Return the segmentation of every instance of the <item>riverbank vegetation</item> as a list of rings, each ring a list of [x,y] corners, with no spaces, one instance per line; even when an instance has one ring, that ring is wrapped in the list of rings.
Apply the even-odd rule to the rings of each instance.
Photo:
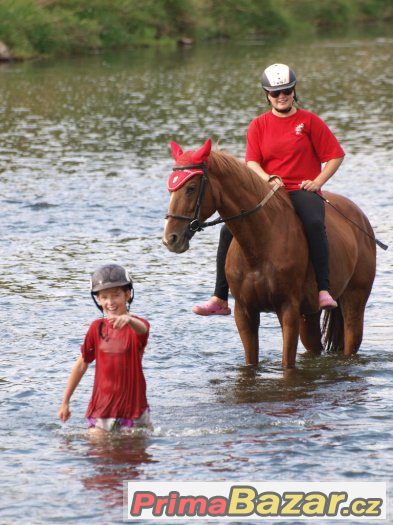
[[[290,36],[297,33],[315,35],[393,19],[393,5],[391,0],[146,0],[47,0],[0,0],[0,42],[9,53],[9,58],[20,59],[42,56],[53,56],[78,54],[93,50],[116,49],[146,45],[162,45],[175,42],[188,43],[196,40],[250,38],[264,39],[281,36]]]

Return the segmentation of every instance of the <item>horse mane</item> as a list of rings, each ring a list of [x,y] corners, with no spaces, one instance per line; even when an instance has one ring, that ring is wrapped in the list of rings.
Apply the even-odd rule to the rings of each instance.
[[[219,175],[225,173],[236,178],[236,182],[245,186],[251,192],[262,199],[271,189],[272,187],[242,161],[230,154],[224,151],[211,151],[209,158],[209,170]],[[283,202],[282,200],[273,198],[268,201],[267,206],[282,206]],[[290,201],[285,191],[280,191],[276,194],[283,198],[284,196],[286,202],[291,206]]]

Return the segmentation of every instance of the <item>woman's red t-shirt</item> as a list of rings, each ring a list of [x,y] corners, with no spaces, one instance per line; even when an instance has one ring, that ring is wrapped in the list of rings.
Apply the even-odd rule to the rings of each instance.
[[[345,153],[336,138],[323,120],[313,113],[299,108],[291,117],[278,117],[269,111],[255,118],[249,126],[247,134],[246,162],[254,161],[260,164],[265,172],[271,175],[280,175],[287,191],[300,190],[300,183],[304,180],[313,180],[321,173],[321,164],[335,158],[343,157]]]
[[[140,336],[128,325],[120,329],[114,329],[106,318],[93,321],[88,330],[81,348],[82,357],[86,363],[96,362],[94,385],[92,394],[85,417],[106,418],[119,418],[132,419],[139,418],[148,406],[146,395],[146,384],[142,368],[142,359],[149,335],[149,323],[145,320],[138,317],[146,326],[148,331]]]

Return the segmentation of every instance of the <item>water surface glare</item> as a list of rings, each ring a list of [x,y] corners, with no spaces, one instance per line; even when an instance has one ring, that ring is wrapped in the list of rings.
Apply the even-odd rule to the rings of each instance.
[[[310,43],[217,45],[174,51],[145,50],[117,55],[101,55],[59,62],[19,64],[0,68],[1,175],[0,298],[1,303],[0,426],[0,523],[6,525],[21,521],[31,524],[110,524],[122,522],[122,480],[345,481],[390,481],[393,468],[392,299],[393,194],[391,93],[393,81],[391,63],[393,39],[326,39]],[[277,61],[291,63],[299,76],[298,93],[304,107],[326,119],[347,152],[346,160],[327,188],[353,198],[369,216],[378,237],[391,248],[386,253],[378,249],[377,276],[366,312],[364,341],[358,356],[348,360],[336,355],[304,356],[300,345],[297,371],[285,375],[281,368],[281,334],[275,315],[261,316],[261,363],[257,370],[245,368],[243,352],[233,317],[209,319],[192,315],[191,306],[209,297],[213,287],[218,227],[196,235],[189,251],[181,255],[169,254],[160,242],[168,199],[165,182],[171,167],[168,142],[172,139],[187,147],[200,146],[209,135],[236,156],[243,157],[246,127],[251,119],[266,108],[259,86],[259,74],[265,66]],[[69,372],[85,331],[97,313],[89,295],[89,273],[100,264],[114,261],[128,266],[135,280],[133,311],[148,318],[152,326],[150,342],[143,362],[155,430],[150,434],[114,439],[95,447],[84,438],[84,413],[90,396],[94,370],[91,366],[73,397],[71,420],[62,427],[56,415]]]

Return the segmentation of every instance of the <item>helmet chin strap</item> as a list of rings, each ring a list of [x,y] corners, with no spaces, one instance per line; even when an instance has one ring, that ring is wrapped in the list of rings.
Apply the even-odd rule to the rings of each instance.
[[[102,313],[103,313],[103,309],[101,305],[99,303],[96,298],[96,293],[95,295],[92,291],[91,293],[91,296],[94,302],[97,307],[101,312]]]
[[[284,109],[280,109],[274,108],[277,112],[285,114],[290,112],[292,110],[293,106],[293,105],[288,108]]]

